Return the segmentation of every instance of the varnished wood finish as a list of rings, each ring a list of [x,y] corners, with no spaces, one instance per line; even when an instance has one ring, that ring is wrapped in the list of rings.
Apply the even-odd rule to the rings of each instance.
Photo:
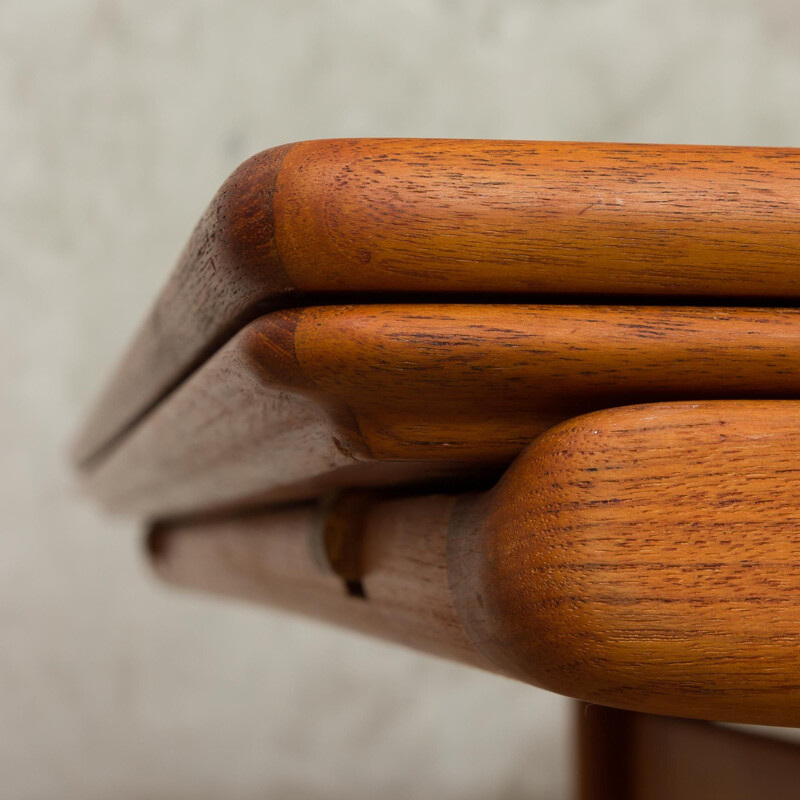
[[[227,505],[309,497],[333,486],[379,485],[501,469],[544,429],[579,413],[625,403],[675,399],[800,397],[800,311],[660,307],[421,305],[316,307],[267,315],[247,327],[156,410],[87,479],[88,490],[113,509],[153,516],[171,515]]]
[[[582,704],[579,710],[580,772],[579,800],[762,800],[795,800],[800,784],[800,746],[707,723],[639,714]]]
[[[351,532],[360,542],[364,598],[350,595],[342,578],[319,566],[310,542],[321,522],[314,507],[298,507],[213,521],[175,523],[156,526],[149,537],[149,559],[161,577],[179,585],[285,608],[431,653],[487,669],[493,668],[466,636],[454,610],[447,583],[446,536],[450,512],[456,499],[452,496],[435,496],[403,500],[385,500],[354,516],[358,528]]]
[[[800,402],[716,401],[690,404],[654,404],[601,411],[568,421],[541,436],[523,453],[492,492],[454,498],[445,495],[376,501],[367,516],[362,579],[366,597],[346,601],[381,605],[377,628],[409,644],[439,642],[440,653],[459,652],[459,658],[572,697],[627,709],[706,719],[800,726],[800,564],[796,555],[800,546]],[[268,550],[262,541],[276,526],[270,511],[238,521],[185,523],[163,526],[157,566],[166,578],[198,587],[271,600],[271,581],[294,581],[281,562],[263,566],[284,547],[296,553],[307,547],[306,537],[285,531],[287,542]],[[301,580],[283,595],[286,604],[329,617],[330,607],[313,599]],[[346,608],[336,619],[349,624]]]
[[[263,311],[289,304],[296,292],[281,268],[275,245],[272,199],[276,174],[288,147],[281,147],[261,153],[242,164],[224,183],[195,228],[172,273],[74,443],[73,458],[81,464],[100,454],[193,370],[243,326]]]
[[[245,162],[226,182],[199,223],[172,276],[78,440],[74,454],[82,463],[99,454],[246,322],[270,309],[309,304],[310,299],[406,294],[451,295],[502,293],[510,297],[549,294],[638,295],[796,299],[800,296],[799,158],[797,150],[781,149],[455,140],[347,140],[302,142],[266,151]]]
[[[451,580],[460,616],[477,647],[506,672],[565,694],[605,705],[658,714],[770,724],[800,725],[800,420],[800,403],[746,401],[648,405],[596,412],[563,424],[541,436],[516,461],[493,493],[457,514],[459,535],[451,536]]]

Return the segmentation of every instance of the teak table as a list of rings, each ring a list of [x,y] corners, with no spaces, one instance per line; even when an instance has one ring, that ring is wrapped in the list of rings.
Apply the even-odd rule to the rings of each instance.
[[[223,185],[192,235],[170,279],[76,441],[73,453],[88,491],[109,509],[137,515],[148,524],[147,553],[157,573],[172,583],[294,609],[579,699],[580,794],[584,799],[795,797],[800,783],[800,747],[709,722],[800,726],[800,230],[800,151],[782,149],[488,141],[367,139],[303,142],[267,150],[242,164]]]

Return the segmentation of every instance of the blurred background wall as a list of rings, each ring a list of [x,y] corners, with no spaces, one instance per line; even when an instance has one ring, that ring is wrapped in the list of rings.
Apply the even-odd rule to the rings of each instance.
[[[100,515],[76,493],[65,452],[69,437],[165,277],[197,218],[226,174],[254,151],[292,140],[334,136],[440,136],[780,145],[800,146],[800,6],[789,1],[579,0],[275,0],[264,2],[1,0],[0,10],[0,792],[8,798],[257,798],[562,798],[569,792],[569,704],[553,695],[269,611],[172,592],[154,583],[140,563],[136,525]]]

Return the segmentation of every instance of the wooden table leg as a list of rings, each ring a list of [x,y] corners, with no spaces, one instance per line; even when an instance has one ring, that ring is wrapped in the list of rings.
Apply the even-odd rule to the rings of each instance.
[[[708,723],[633,713],[581,703],[578,707],[578,797],[582,800],[711,800],[718,797],[727,800],[787,800],[800,797],[800,745]]]

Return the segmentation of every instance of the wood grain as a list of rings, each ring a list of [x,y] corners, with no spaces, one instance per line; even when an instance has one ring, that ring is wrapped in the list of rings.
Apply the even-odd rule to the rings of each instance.
[[[791,149],[453,140],[351,139],[304,142],[263,152],[243,164],[224,184],[195,230],[170,279],[75,444],[74,455],[81,464],[97,457],[245,323],[271,309],[419,294],[432,299],[499,294],[512,298],[548,295],[628,295],[745,298],[748,305],[758,298],[796,300],[800,295],[800,230],[796,224],[800,199],[800,155]]]
[[[555,424],[579,413],[626,403],[676,399],[800,397],[800,373],[792,366],[800,356],[800,311],[704,308],[567,306],[395,305],[311,308],[273,313],[251,324],[187,381],[86,478],[87,490],[112,509],[151,517],[181,514],[235,504],[250,504],[307,498],[331,488],[431,480],[453,475],[498,474],[533,438]]]
[[[600,411],[565,422],[538,438],[515,462],[494,490],[480,495],[376,498],[368,514],[356,517],[364,552],[362,581],[365,597],[346,602],[380,606],[374,629],[413,646],[438,644],[439,652],[586,701],[638,711],[715,720],[800,726],[800,504],[800,403],[789,401],[711,401],[699,403],[663,403]],[[200,588],[271,601],[272,583],[286,579],[285,605],[328,618],[331,607],[317,602],[281,563],[282,553],[301,552],[312,562],[305,535],[284,531],[285,544],[265,545],[278,525],[274,512],[262,512],[241,523],[234,520],[172,523],[160,527],[161,546],[155,548],[157,568],[170,580]],[[336,619],[363,629],[363,620],[349,617],[348,605]],[[230,540],[236,556],[224,555]]]
[[[537,439],[514,464],[492,494],[455,514],[459,532],[450,536],[451,583],[459,614],[474,642],[500,669],[558,692],[600,704],[666,715],[783,725],[800,725],[800,527],[800,403],[744,401],[649,405],[596,412],[562,424]]]
[[[264,311],[290,303],[295,290],[281,268],[275,246],[272,202],[276,173],[288,147],[281,147],[263,152],[243,163],[225,182],[197,224],[174,269],[76,439],[72,449],[74,461],[83,465],[98,457],[169,392],[245,324]]]

